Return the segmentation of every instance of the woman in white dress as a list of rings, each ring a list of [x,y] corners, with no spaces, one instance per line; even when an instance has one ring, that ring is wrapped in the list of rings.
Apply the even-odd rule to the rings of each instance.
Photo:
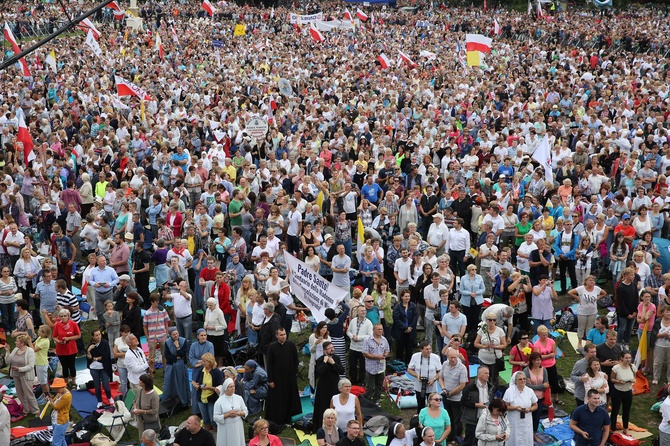
[[[245,446],[245,439],[243,418],[247,416],[248,412],[245,404],[243,398],[235,393],[235,385],[233,380],[229,378],[223,382],[223,392],[215,404],[214,408],[213,419],[217,424],[218,428],[217,433],[217,444],[229,446]]]
[[[508,439],[508,446],[533,446],[534,441],[534,437],[532,417],[530,412],[537,410],[538,406],[538,399],[533,390],[526,386],[526,375],[522,372],[516,372],[512,378],[512,383],[503,396],[503,400],[507,405],[507,415],[510,425],[510,430],[515,433]]]

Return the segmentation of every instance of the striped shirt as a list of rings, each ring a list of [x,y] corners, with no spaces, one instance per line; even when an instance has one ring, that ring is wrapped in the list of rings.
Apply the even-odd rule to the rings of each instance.
[[[165,310],[149,308],[146,312],[143,320],[143,324],[147,332],[147,341],[163,342],[167,337],[166,324],[167,321],[169,324],[169,316]]]
[[[80,320],[79,304],[76,296],[69,290],[64,293],[57,293],[57,305],[62,308],[69,307],[76,307],[76,309],[71,311],[71,318],[75,323],[79,324]]]
[[[365,340],[363,344],[362,352],[374,355],[382,355],[390,352],[390,348],[388,342],[385,337],[381,337],[378,343],[374,336],[368,336]],[[385,372],[386,366],[386,359],[372,359],[365,357],[365,371],[373,375],[376,375]]]

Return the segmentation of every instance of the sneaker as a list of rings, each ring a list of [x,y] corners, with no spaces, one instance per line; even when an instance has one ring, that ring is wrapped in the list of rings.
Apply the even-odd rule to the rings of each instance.
[[[135,427],[137,427],[137,425],[136,420],[132,420],[128,423],[132,426]]]
[[[97,409],[99,409],[103,407],[103,403],[102,402],[98,402],[97,405]]]

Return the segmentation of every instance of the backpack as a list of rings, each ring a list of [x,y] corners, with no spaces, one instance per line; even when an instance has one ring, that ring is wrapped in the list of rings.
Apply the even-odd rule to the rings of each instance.
[[[611,434],[609,438],[609,442],[616,446],[639,446],[640,441],[628,435],[626,435],[621,432],[616,432]]]
[[[386,436],[388,433],[390,423],[388,417],[381,415],[375,415],[368,420],[364,425],[363,430],[364,430],[364,434],[371,437]]]
[[[293,423],[293,429],[297,429],[310,434],[313,432],[313,414],[307,414],[302,417]],[[249,424],[252,426],[252,423]]]
[[[668,385],[666,384],[659,389],[656,395],[656,397],[657,401],[661,401],[668,397],[669,392],[668,391]]]
[[[5,397],[3,401],[5,405],[6,405],[11,417],[17,417],[23,414],[23,407],[21,403],[15,398],[9,397]]]
[[[597,303],[598,308],[607,308],[614,305],[613,295],[609,294],[604,297],[598,300]]]
[[[555,329],[561,329],[565,331],[569,331],[573,330],[573,326],[575,325],[576,321],[575,315],[569,307],[564,307],[558,320],[555,325]]]

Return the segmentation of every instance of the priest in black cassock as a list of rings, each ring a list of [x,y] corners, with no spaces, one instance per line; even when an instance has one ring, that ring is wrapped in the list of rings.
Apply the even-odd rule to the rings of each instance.
[[[268,395],[266,401],[265,419],[280,424],[290,424],[292,416],[302,413],[302,409],[297,382],[299,361],[297,348],[293,342],[287,340],[287,334],[284,328],[277,328],[276,333],[277,340],[268,346],[266,370],[268,377]]]
[[[330,407],[332,396],[339,394],[338,384],[340,377],[344,372],[339,356],[334,354],[334,345],[328,341],[323,343],[323,349],[324,355],[316,359],[315,370],[316,388],[314,405],[313,424],[314,432],[321,428],[323,423],[323,412]]]

